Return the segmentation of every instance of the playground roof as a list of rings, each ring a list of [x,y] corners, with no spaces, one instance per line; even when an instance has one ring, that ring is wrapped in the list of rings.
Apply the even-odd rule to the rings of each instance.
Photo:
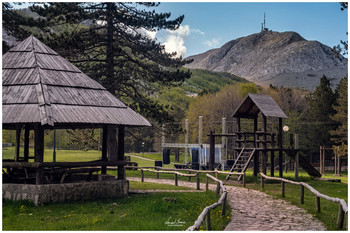
[[[264,95],[253,94],[249,93],[247,97],[245,99],[237,109],[233,115],[233,117],[246,118],[253,118],[259,114],[260,110],[262,114],[267,117],[288,118],[286,115],[274,100],[270,96]]]
[[[5,54],[2,59],[3,65],[2,77],[3,93],[2,121],[5,127],[21,123],[39,123],[48,126],[57,126],[70,124],[75,126],[84,125],[100,125],[104,124],[113,125],[136,126],[150,126],[150,123],[145,118],[128,107],[97,82],[87,76],[75,66],[38,40],[37,38],[30,36]]]

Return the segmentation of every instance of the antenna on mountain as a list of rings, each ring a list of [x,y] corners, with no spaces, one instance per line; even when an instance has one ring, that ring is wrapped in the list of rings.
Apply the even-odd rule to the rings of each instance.
[[[264,11],[264,20],[262,24],[262,27],[261,32],[267,32],[268,30],[268,28],[266,28],[266,14]]]

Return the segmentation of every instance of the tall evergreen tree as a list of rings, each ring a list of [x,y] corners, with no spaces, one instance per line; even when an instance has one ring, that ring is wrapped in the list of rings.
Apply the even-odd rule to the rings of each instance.
[[[324,75],[320,80],[319,86],[317,86],[315,91],[307,97],[309,108],[303,115],[302,119],[303,123],[300,128],[300,131],[306,139],[301,141],[305,149],[309,149],[313,152],[317,152],[322,144],[323,145],[330,146],[331,144],[329,131],[335,129],[338,124],[330,118],[335,112],[332,106],[335,104],[336,98],[336,94],[332,91],[329,80]]]
[[[336,130],[331,130],[330,133],[332,137],[331,140],[338,145],[341,145],[343,142],[346,146],[348,143],[348,90],[348,78],[344,77],[340,82],[337,87],[336,92],[338,96],[335,105],[333,105],[333,110],[334,108],[335,114],[330,118],[333,120],[339,123],[339,125]]]
[[[154,99],[150,98],[162,86],[174,86],[179,85],[186,79],[190,77],[190,72],[181,68],[186,62],[181,57],[177,58],[175,53],[170,54],[165,52],[164,47],[154,39],[150,38],[147,34],[161,29],[176,30],[183,20],[184,16],[180,16],[174,19],[170,20],[171,13],[156,13],[154,9],[160,4],[148,2],[144,3],[100,2],[86,2],[84,3],[47,3],[35,5],[30,8],[39,16],[29,20],[19,16],[7,5],[4,10],[5,14],[3,25],[14,21],[17,27],[11,27],[10,33],[20,39],[28,35],[28,30],[33,27],[41,29],[35,36],[41,38],[52,48],[78,66],[81,70],[100,83],[135,110],[147,117],[160,122],[172,121],[172,116],[168,115],[167,107],[162,105]]]

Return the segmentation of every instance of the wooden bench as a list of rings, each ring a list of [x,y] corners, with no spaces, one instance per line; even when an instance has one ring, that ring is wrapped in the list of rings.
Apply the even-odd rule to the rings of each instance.
[[[91,180],[92,174],[93,172],[97,172],[101,170],[100,168],[77,168],[73,169],[65,169],[65,170],[62,175],[60,181],[60,183],[63,183],[65,179],[65,177],[70,176],[74,174],[84,174],[88,173],[88,175],[86,181],[90,181]]]

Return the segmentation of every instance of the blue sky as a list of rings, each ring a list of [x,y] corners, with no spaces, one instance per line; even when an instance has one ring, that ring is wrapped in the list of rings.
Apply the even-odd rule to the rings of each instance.
[[[179,52],[185,57],[196,54],[202,53],[210,49],[219,47],[231,40],[259,32],[263,21],[264,13],[266,13],[266,27],[274,31],[295,31],[308,40],[317,40],[331,47],[340,43],[340,40],[347,40],[348,22],[348,11],[340,11],[340,5],[338,2],[318,3],[314,2],[302,3],[280,3],[276,2],[266,3],[249,3],[227,2],[218,3],[202,2],[162,2],[156,9],[157,12],[171,12],[173,17],[184,14],[185,18],[180,29],[176,32],[160,31],[155,35],[158,41],[165,44],[169,51],[174,50]]]
[[[292,2],[288,3],[278,2],[272,2],[268,3],[258,2],[253,3],[245,2],[162,2],[159,6],[155,8],[156,12],[170,12],[173,18],[185,14],[185,18],[179,30],[172,32],[167,31],[151,32],[147,32],[152,38],[156,38],[160,43],[164,44],[168,52],[176,51],[184,57],[206,52],[207,50],[220,47],[228,41],[255,33],[260,32],[264,16],[264,11],[266,14],[266,27],[274,31],[295,31],[308,40],[316,40],[331,47],[339,44],[341,40],[347,40],[348,22],[348,11],[341,11],[339,2],[308,2],[304,3]]]

